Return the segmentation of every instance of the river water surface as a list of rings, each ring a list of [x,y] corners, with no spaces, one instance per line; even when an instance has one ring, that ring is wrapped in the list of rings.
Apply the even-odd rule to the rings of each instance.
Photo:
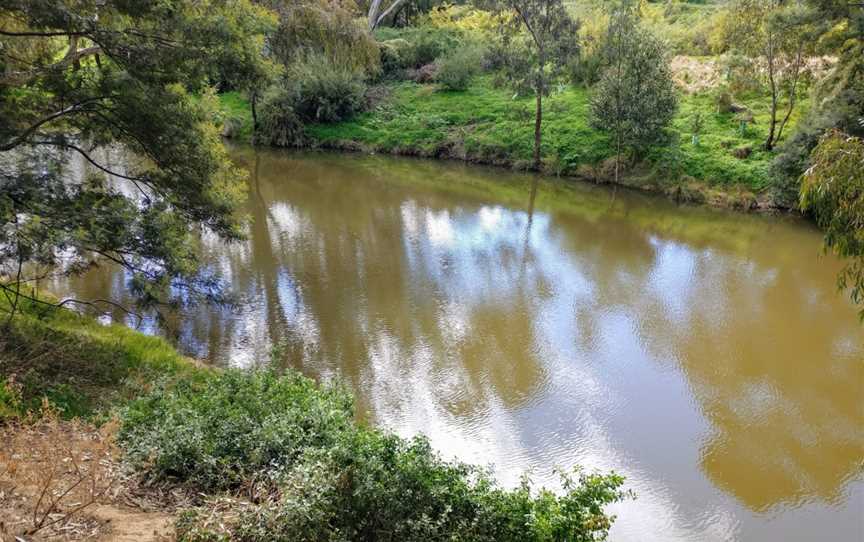
[[[487,169],[379,156],[238,151],[234,158],[252,173],[247,211],[254,218],[248,241],[229,246],[204,237],[208,263],[225,278],[241,302],[235,310],[198,307],[173,320],[166,330],[146,320],[143,329],[168,335],[187,353],[221,366],[291,365],[316,378],[341,378],[354,389],[361,417],[405,435],[424,432],[443,455],[492,466],[508,486],[529,470],[537,483],[554,483],[553,468],[613,469],[625,475],[637,498],[617,505],[612,541],[864,541],[864,332],[850,303],[835,290],[839,262],[821,253],[819,233],[803,222],[690,208],[632,193]],[[126,298],[126,276],[105,266],[79,278],[59,281],[47,286],[76,296]],[[276,343],[280,354],[270,361]]]

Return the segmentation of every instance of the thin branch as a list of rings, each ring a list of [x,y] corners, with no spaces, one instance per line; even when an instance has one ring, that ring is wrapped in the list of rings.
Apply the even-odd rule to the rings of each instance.
[[[8,31],[0,29],[0,35],[11,37],[48,37],[71,36],[83,36],[87,34],[81,31],[60,31],[42,32],[36,31],[16,32]]]
[[[97,162],[85,151],[79,147],[70,143],[55,141],[37,141],[32,144],[40,145],[57,146],[76,151],[92,165],[107,174],[115,177],[130,181],[141,193],[146,199],[151,197],[143,190],[137,182],[141,182],[150,187],[149,183],[146,179],[139,177],[133,177],[118,173],[103,166]]]
[[[88,306],[98,310],[98,303],[106,304],[118,309],[130,316],[137,318],[138,322],[135,327],[138,328],[143,321],[143,316],[133,311],[118,303],[109,300],[101,299],[96,299],[88,301],[71,298],[67,298],[59,302],[55,303],[41,299],[31,295],[22,292],[18,294],[21,298],[44,306],[56,308],[64,308],[70,304],[75,304]],[[0,282],[0,290],[7,291],[15,291],[12,289]]]
[[[42,73],[63,69],[74,63],[78,62],[84,57],[96,55],[103,52],[102,46],[94,46],[78,50],[70,49],[69,53],[63,59],[52,65],[38,68],[23,72],[13,72],[0,78],[0,84],[11,86],[19,86],[27,83]]]
[[[19,136],[13,139],[11,142],[0,145],[0,152],[10,150],[25,142],[31,136],[42,126],[64,116],[80,112],[85,110],[82,106],[104,99],[104,96],[98,96],[89,98],[47,116],[29,127]]]
[[[98,304],[100,303],[108,305],[118,309],[130,316],[133,316],[138,319],[138,324],[134,327],[138,328],[143,320],[143,317],[139,314],[118,303],[104,299],[95,299],[88,301],[71,298],[67,298],[53,305],[59,308],[65,307],[68,304],[75,304],[89,306],[98,309]]]

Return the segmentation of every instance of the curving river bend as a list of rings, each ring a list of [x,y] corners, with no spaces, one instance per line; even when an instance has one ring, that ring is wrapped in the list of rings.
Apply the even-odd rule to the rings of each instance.
[[[242,302],[237,310],[198,307],[160,327],[148,319],[142,328],[168,335],[186,352],[218,365],[248,366],[268,362],[273,345],[281,345],[274,361],[319,378],[341,377],[353,388],[361,416],[406,436],[423,431],[444,456],[493,465],[501,481],[512,485],[526,469],[538,483],[554,483],[553,467],[583,466],[623,473],[638,499],[617,505],[611,541],[843,541],[864,540],[864,331],[851,304],[835,290],[839,262],[821,253],[819,233],[801,221],[690,208],[633,193],[482,168],[376,156],[254,151],[242,148],[234,151],[235,159],[252,173],[247,210],[255,219],[246,242],[228,246],[206,237],[202,240],[209,264],[227,280]],[[45,285],[61,294],[125,299],[126,276],[104,266],[82,277]]]

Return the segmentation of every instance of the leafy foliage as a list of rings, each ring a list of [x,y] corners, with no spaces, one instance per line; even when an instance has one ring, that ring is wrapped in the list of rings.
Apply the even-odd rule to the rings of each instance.
[[[534,119],[534,149],[532,163],[535,170],[541,168],[542,119],[542,98],[550,93],[551,87],[562,75],[566,66],[579,52],[578,36],[579,23],[571,17],[561,0],[503,0],[496,6],[505,12],[500,17],[499,35],[504,53],[503,69],[511,85],[518,91],[529,87],[534,94],[536,103]]]
[[[295,95],[292,88],[285,85],[276,84],[271,86],[263,96],[259,118],[259,128],[255,131],[253,143],[284,147],[292,147],[302,145],[304,141],[304,125],[294,111]]]
[[[246,481],[262,475],[273,476],[293,465],[306,448],[328,448],[350,427],[352,410],[350,397],[335,388],[316,388],[314,382],[295,373],[280,378],[268,372],[245,372],[230,370],[209,377],[202,383],[181,382],[167,389],[161,389],[133,402],[125,409],[119,438],[130,462],[155,480],[182,480],[205,490],[236,489]]]
[[[322,56],[331,64],[347,69],[360,71],[369,75],[375,75],[379,69],[379,48],[364,24],[358,20],[359,13],[356,2],[352,0],[304,0],[298,1],[268,0],[257,1],[275,11],[279,16],[279,26],[268,38],[268,45],[274,57],[284,66],[292,65],[299,58],[310,55]]]
[[[450,90],[465,90],[479,72],[483,55],[482,49],[476,45],[466,45],[445,56],[439,61],[435,79],[444,88]]]
[[[362,72],[334,64],[321,55],[311,55],[296,62],[289,67],[285,76],[269,88],[263,99],[259,121],[259,129],[256,133],[256,142],[279,146],[296,146],[302,144],[304,126],[309,123],[329,123],[347,120],[364,109],[366,88]]]
[[[864,140],[835,131],[826,135],[815,148],[811,156],[812,164],[804,175],[801,190],[801,207],[813,214],[818,224],[825,232],[824,242],[827,249],[850,261],[840,275],[838,284],[841,289],[850,288],[852,300],[859,305],[864,305]],[[859,314],[864,321],[864,307]]]
[[[271,372],[225,371],[195,386],[182,385],[159,389],[131,405],[124,413],[119,439],[130,461],[151,478],[183,481],[206,490],[235,488],[252,482],[257,488],[257,504],[241,506],[227,514],[225,538],[242,541],[288,540],[417,541],[436,539],[472,541],[591,541],[604,539],[613,519],[603,513],[603,506],[623,498],[621,476],[578,473],[578,478],[564,477],[564,493],[560,496],[545,490],[532,492],[527,480],[517,490],[500,489],[486,472],[469,465],[442,460],[423,438],[407,440],[353,424],[349,397],[335,388],[318,388],[311,381],[293,372],[280,377]],[[221,535],[200,526],[203,517],[186,516],[179,526],[180,540],[217,540]]]
[[[17,278],[3,287],[19,294],[21,282],[35,277],[17,274],[26,263],[52,267],[62,263],[66,272],[79,272],[96,261],[109,260],[125,267],[131,274],[130,284],[144,303],[189,299],[190,294],[219,298],[214,278],[200,276],[192,234],[202,226],[230,240],[240,237],[240,223],[234,211],[242,196],[243,174],[230,163],[212,121],[213,99],[195,99],[190,91],[203,93],[209,81],[245,85],[268,70],[260,51],[272,18],[247,1],[208,0],[196,4],[175,0],[156,2],[70,2],[66,1],[7,1],[0,9],[4,31],[0,39],[0,61],[5,69],[0,89],[0,273]],[[124,171],[111,170],[95,151],[114,145],[136,157]],[[71,156],[80,156],[95,172],[81,185],[65,181]]]
[[[797,103],[799,93],[808,73],[807,59],[813,52],[815,22],[821,14],[800,4],[789,4],[776,0],[736,0],[730,4],[730,13],[725,22],[726,39],[733,51],[745,52],[748,63],[753,65],[754,79],[761,80],[772,97],[772,108],[768,134],[764,146],[770,151],[782,137],[784,129]],[[785,99],[785,112],[779,108]]]
[[[773,191],[782,202],[791,204],[798,200],[801,174],[809,167],[811,153],[819,142],[822,135],[835,129],[844,133],[860,137],[864,136],[864,125],[859,120],[864,117],[864,11],[844,3],[812,2],[825,18],[824,33],[816,40],[818,53],[838,54],[837,65],[813,88],[812,107],[791,137],[782,144],[772,167]]]
[[[385,64],[385,72],[393,73],[399,70],[418,68],[431,63],[457,49],[463,44],[463,36],[461,32],[450,28],[438,28],[426,26],[420,27],[409,27],[400,29],[390,28],[382,28],[376,32],[376,37],[385,44],[389,44],[389,51],[381,53],[387,56],[382,60]]]
[[[292,65],[288,71],[288,78],[293,98],[293,108],[295,113],[302,122],[336,122],[348,119],[364,108],[366,87],[362,73],[327,62],[325,58],[311,56]]]
[[[677,110],[677,94],[671,76],[663,44],[649,32],[640,27],[632,9],[624,6],[613,14],[603,48],[606,68],[599,82],[595,87],[591,104],[592,122],[596,127],[609,131],[613,136],[616,143],[616,161],[623,146],[642,153],[651,145],[658,141]],[[616,163],[616,180],[618,173],[618,168]]]

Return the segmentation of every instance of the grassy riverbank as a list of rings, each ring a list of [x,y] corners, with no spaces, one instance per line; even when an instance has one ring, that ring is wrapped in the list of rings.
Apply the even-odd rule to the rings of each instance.
[[[603,512],[604,505],[624,498],[621,476],[580,473],[565,476],[563,493],[523,488],[502,489],[485,469],[442,459],[422,436],[408,440],[356,423],[351,396],[337,384],[320,385],[292,370],[279,374],[271,371],[209,370],[180,355],[166,342],[117,325],[106,325],[66,310],[25,303],[0,338],[0,438],[9,444],[0,449],[0,538],[35,534],[66,539],[69,530],[86,529],[92,538],[107,540],[156,520],[163,536],[173,522],[176,538],[184,541],[349,540],[413,541],[443,539],[465,542],[584,539],[605,536],[613,520]],[[123,495],[131,495],[146,507],[131,510]],[[138,532],[131,540],[156,540],[153,536]]]
[[[0,377],[5,386],[0,391],[0,417],[20,415],[39,408],[44,398],[66,418],[78,417],[91,418],[104,414],[149,390],[154,382],[169,379],[195,379],[203,372],[194,361],[183,356],[162,339],[145,335],[121,325],[103,325],[91,318],[63,309],[52,308],[21,300],[20,310],[8,328],[4,328],[0,340]],[[6,299],[0,300],[0,314],[5,321]]]
[[[515,98],[505,89],[494,88],[490,76],[478,78],[466,91],[442,91],[436,85],[397,81],[375,89],[379,101],[371,110],[344,122],[306,126],[308,146],[453,159],[500,166],[519,170],[529,168],[533,141],[533,99]],[[771,205],[769,167],[774,155],[761,149],[768,123],[769,101],[767,97],[754,95],[742,101],[752,112],[755,121],[742,130],[739,119],[732,113],[718,113],[713,90],[682,95],[680,108],[669,130],[670,144],[653,150],[639,163],[630,166],[621,184],[670,195],[677,199],[741,208]],[[543,129],[543,161],[546,174],[574,176],[600,183],[611,183],[613,152],[608,136],[589,125],[590,90],[568,86],[546,99]],[[238,127],[235,131],[241,139],[250,133],[251,116],[243,99],[235,92],[220,96],[226,116]],[[704,121],[698,143],[692,141],[692,124],[697,115]]]

